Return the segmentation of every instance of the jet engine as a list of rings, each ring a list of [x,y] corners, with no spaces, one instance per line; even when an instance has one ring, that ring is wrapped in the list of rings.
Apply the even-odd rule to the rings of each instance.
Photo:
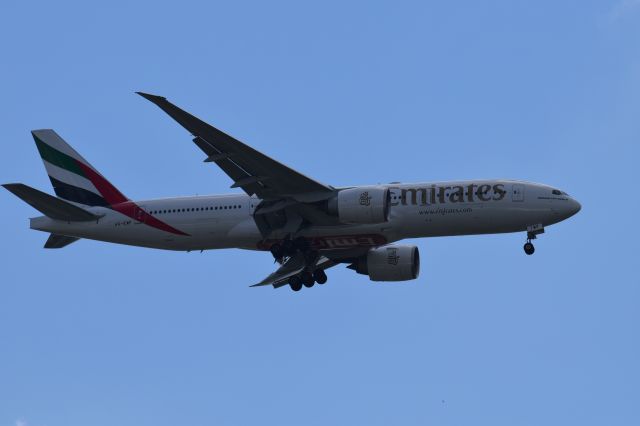
[[[347,267],[361,274],[368,275],[371,281],[404,281],[418,278],[420,266],[419,251],[416,246],[404,245],[386,245],[369,250],[366,255]]]
[[[341,223],[360,224],[372,224],[386,222],[389,220],[390,203],[391,195],[388,188],[377,186],[371,186],[367,187],[360,187],[341,190],[336,197],[329,201],[329,212],[337,216]]]

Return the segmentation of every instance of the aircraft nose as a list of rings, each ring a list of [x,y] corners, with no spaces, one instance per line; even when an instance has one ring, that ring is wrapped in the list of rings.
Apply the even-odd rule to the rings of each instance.
[[[581,205],[577,200],[573,199],[571,199],[570,202],[569,212],[569,216],[572,216],[578,213],[581,209]]]

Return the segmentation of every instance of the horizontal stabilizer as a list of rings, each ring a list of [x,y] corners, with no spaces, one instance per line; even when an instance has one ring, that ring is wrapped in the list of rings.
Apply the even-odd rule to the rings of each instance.
[[[55,234],[51,234],[45,244],[43,248],[51,249],[55,249],[62,248],[80,239],[79,238]]]
[[[57,220],[70,221],[89,221],[98,219],[100,216],[95,215],[75,205],[20,183],[15,183],[11,184],[4,184],[2,186],[49,218]]]

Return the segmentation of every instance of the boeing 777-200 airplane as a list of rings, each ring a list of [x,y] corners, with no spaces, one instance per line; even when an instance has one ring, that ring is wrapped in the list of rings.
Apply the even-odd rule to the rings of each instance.
[[[51,233],[44,248],[62,248],[82,238],[152,248],[183,251],[232,248],[269,251],[280,265],[276,271],[255,285],[280,287],[288,284],[293,291],[327,282],[326,269],[341,263],[374,281],[403,281],[417,278],[420,264],[418,247],[395,243],[406,238],[518,232],[526,232],[525,254],[534,253],[532,241],[548,226],[568,218],[580,211],[580,204],[564,192],[546,185],[510,180],[483,180],[335,187],[321,183],[290,168],[248,146],[177,107],[162,97],[138,92],[141,96],[155,104],[193,135],[193,141],[206,155],[205,162],[215,163],[233,180],[232,188],[241,188],[246,194],[187,197],[132,201],[116,188],[53,130],[33,130],[32,134],[57,196],[52,196],[22,184],[6,184],[2,186],[44,214],[30,220],[30,228]]]

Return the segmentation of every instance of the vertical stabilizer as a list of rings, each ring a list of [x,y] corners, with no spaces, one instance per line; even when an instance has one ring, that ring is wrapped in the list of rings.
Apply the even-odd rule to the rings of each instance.
[[[126,197],[105,178],[87,161],[58,135],[54,130],[48,129],[31,131],[35,142],[57,196],[63,199],[89,206],[102,206],[107,207],[128,201]]]

